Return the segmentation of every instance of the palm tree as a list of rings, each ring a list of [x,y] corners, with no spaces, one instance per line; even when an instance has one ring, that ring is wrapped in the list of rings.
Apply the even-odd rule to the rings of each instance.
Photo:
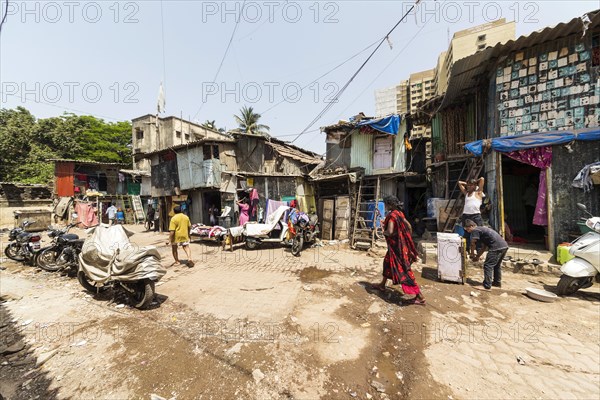
[[[226,129],[222,128],[217,128],[215,119],[211,121],[207,120],[200,126],[205,127],[203,128],[208,129],[220,132],[220,133],[224,133]]]
[[[206,120],[201,126],[207,129],[216,130],[216,122],[217,121],[213,120],[212,121]]]
[[[254,112],[253,107],[244,106],[240,111],[240,116],[234,114],[234,118],[239,126],[237,130],[244,133],[258,135],[269,136],[267,131],[270,130],[269,126],[257,123],[262,116],[259,114]]]

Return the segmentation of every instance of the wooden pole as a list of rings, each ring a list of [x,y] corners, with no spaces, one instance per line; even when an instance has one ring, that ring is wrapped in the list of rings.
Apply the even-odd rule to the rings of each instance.
[[[496,152],[496,183],[498,194],[499,216],[499,223],[500,225],[498,230],[503,238],[505,238],[504,217],[504,207],[503,192],[502,169],[502,155],[500,152]]]

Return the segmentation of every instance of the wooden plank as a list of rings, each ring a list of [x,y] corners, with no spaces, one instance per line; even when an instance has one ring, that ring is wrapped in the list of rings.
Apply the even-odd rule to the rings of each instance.
[[[322,236],[323,240],[332,240],[333,216],[334,200],[323,200],[323,215],[322,232]]]
[[[334,238],[339,240],[348,239],[348,231],[350,216],[350,196],[340,196],[336,198],[335,205],[335,231]]]

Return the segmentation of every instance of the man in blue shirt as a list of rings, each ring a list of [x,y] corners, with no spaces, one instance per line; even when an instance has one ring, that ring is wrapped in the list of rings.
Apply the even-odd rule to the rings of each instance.
[[[490,228],[477,225],[473,220],[465,220],[465,230],[469,233],[471,237],[470,256],[473,261],[478,261],[483,253],[487,249],[488,253],[484,262],[484,280],[483,285],[486,290],[490,290],[492,286],[501,287],[501,263],[508,250],[508,244],[497,232]],[[482,246],[477,251],[475,255],[476,246],[477,242],[481,242]]]

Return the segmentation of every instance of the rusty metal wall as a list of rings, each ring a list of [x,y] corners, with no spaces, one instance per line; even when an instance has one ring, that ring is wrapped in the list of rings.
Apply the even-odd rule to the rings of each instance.
[[[570,241],[569,232],[578,230],[576,223],[579,218],[584,216],[582,212],[577,209],[577,203],[582,203],[586,205],[591,213],[596,216],[600,216],[600,185],[595,185],[591,192],[586,193],[581,189],[571,186],[572,181],[580,170],[586,165],[600,160],[600,141],[593,142],[575,142],[571,146],[574,152],[570,153],[565,146],[553,146],[552,183],[553,220],[555,243]]]

